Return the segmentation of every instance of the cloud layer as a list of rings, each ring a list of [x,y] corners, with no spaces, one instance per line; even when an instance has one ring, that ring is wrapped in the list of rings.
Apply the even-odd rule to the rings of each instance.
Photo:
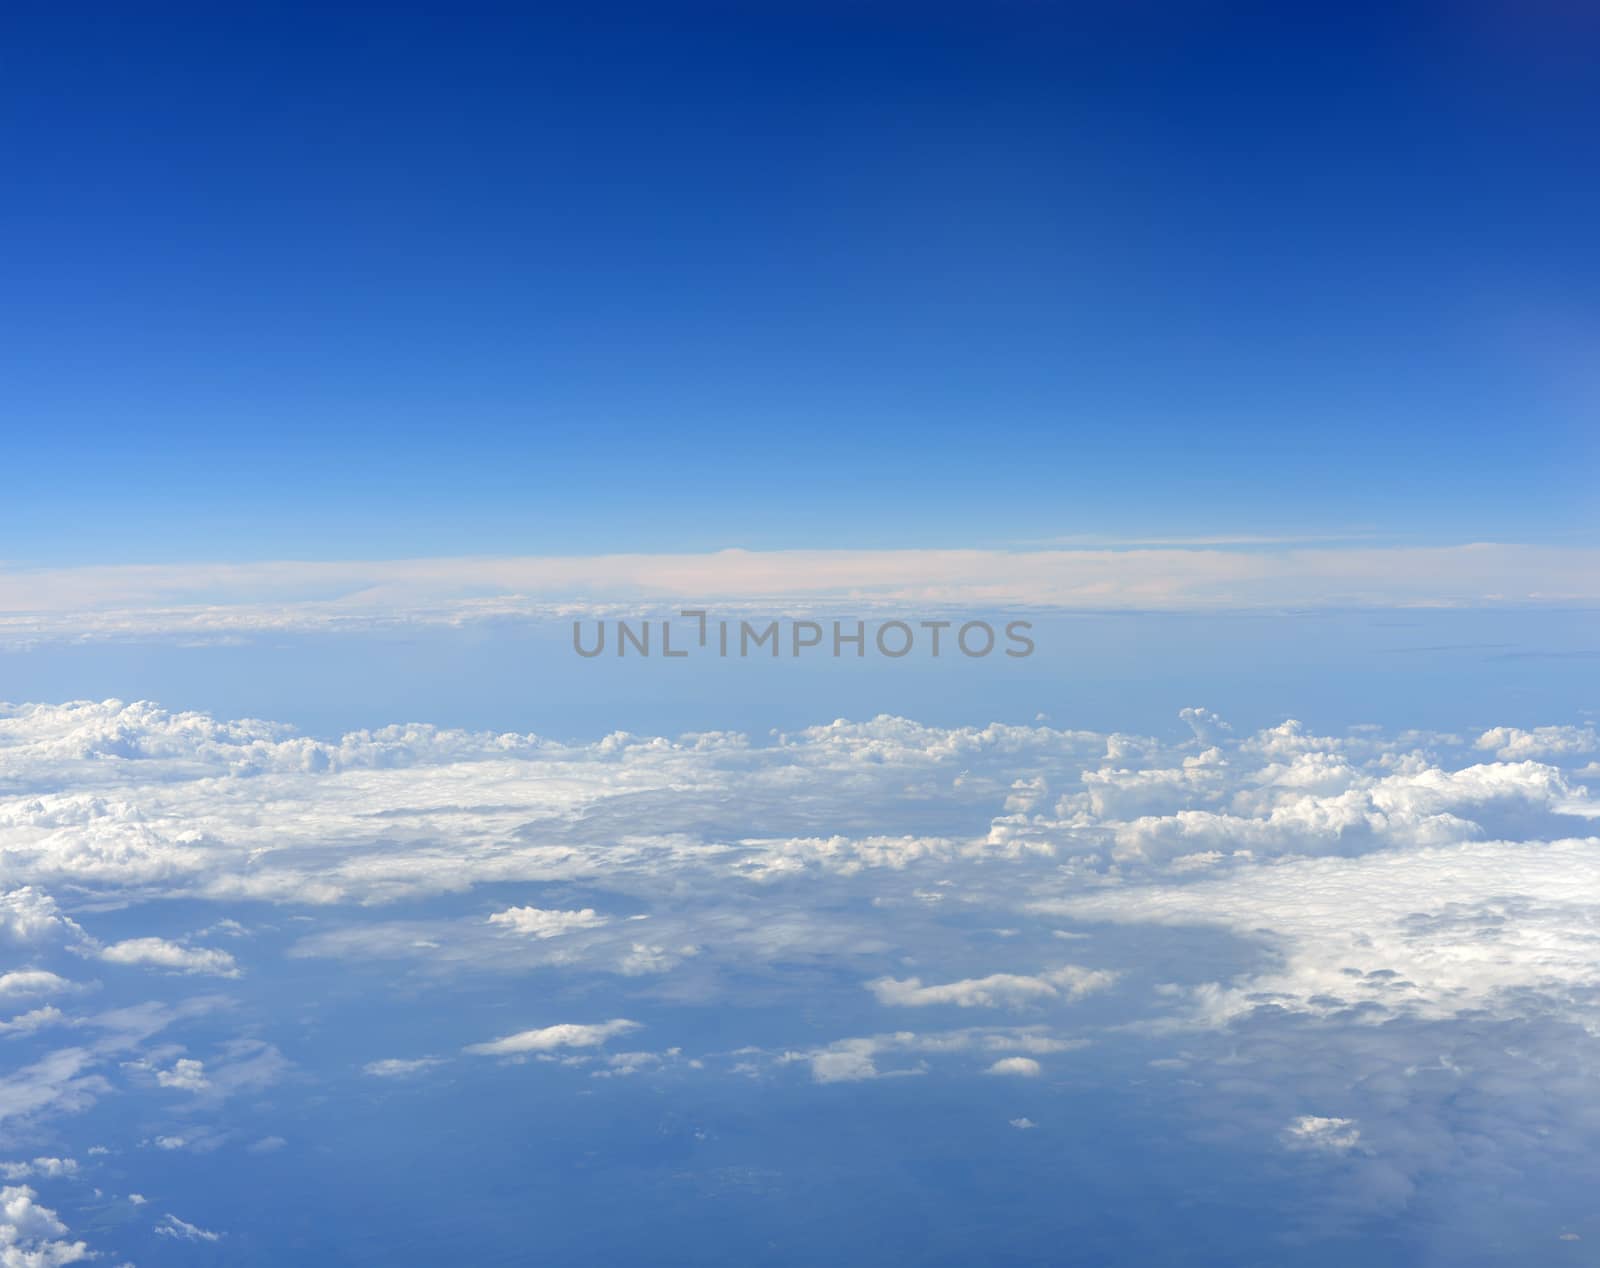
[[[91,566],[49,569],[0,568],[0,643],[160,634],[223,635],[272,630],[364,628],[394,622],[450,623],[506,617],[560,618],[707,604],[791,611],[974,608],[1193,610],[1295,606],[1462,606],[1591,602],[1600,598],[1600,552],[1590,548],[1487,543],[1418,547],[1248,543],[1128,549],[725,551],[696,555],[637,555]]]

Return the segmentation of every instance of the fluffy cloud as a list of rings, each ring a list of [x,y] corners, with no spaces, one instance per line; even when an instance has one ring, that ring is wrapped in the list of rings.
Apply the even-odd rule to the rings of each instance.
[[[36,1193],[30,1186],[0,1186],[0,1265],[4,1268],[52,1268],[92,1258],[86,1242],[62,1240],[69,1230],[55,1211],[38,1203]]]
[[[0,893],[0,941],[25,944],[37,943],[64,933],[76,931],[76,926],[60,914],[55,900],[47,893],[31,885]]]
[[[989,1066],[985,1073],[993,1075],[1032,1078],[1041,1075],[1042,1067],[1038,1061],[1028,1057],[1008,1057],[997,1060]]]
[[[1294,722],[1242,734],[1205,709],[1186,710],[1176,737],[1078,731],[1045,726],[934,727],[897,717],[835,722],[776,735],[611,736],[591,744],[407,725],[314,741],[275,724],[106,702],[0,709],[0,822],[6,866],[0,935],[23,949],[0,994],[73,1010],[7,1009],[20,1058],[0,1078],[0,1119],[10,1126],[83,1108],[112,1090],[101,1073],[116,1063],[142,1073],[118,1082],[179,1114],[140,1129],[187,1150],[259,1138],[263,1125],[229,1129],[210,1120],[226,1096],[280,1079],[287,1063],[260,1040],[147,1043],[179,1010],[146,1004],[81,1015],[58,970],[79,959],[169,969],[169,975],[102,973],[104,988],[192,992],[197,977],[221,977],[231,999],[265,989],[272,955],[387,961],[380,976],[417,1009],[460,974],[528,974],[530,998],[570,1001],[607,1022],[546,1026],[466,1045],[470,1055],[576,1064],[597,1078],[669,1079],[693,1067],[808,1087],[930,1075],[982,1078],[989,1095],[1051,1096],[1055,1079],[1017,1084],[1090,1040],[1178,1123],[1262,1150],[1278,1168],[1315,1175],[1354,1212],[1399,1209],[1438,1176],[1468,1176],[1476,1186],[1528,1166],[1533,1143],[1563,1157],[1590,1157],[1600,1122],[1580,1111],[1600,1084],[1591,1042],[1600,1031],[1600,898],[1587,728],[1498,728],[1465,736],[1356,730],[1326,736]],[[208,914],[162,936],[97,942],[104,911],[161,898],[223,905],[256,899],[249,979],[230,954],[195,944],[239,933]],[[694,1050],[680,1004],[767,1027],[735,1052]],[[604,1051],[637,1027],[633,1015],[690,1053]],[[425,1072],[443,1058],[396,1056],[359,1067],[377,1080]],[[1038,1025],[871,1033],[889,1022],[1028,1021]],[[499,1028],[426,1040],[442,1052]],[[76,1046],[35,1052],[60,1032]]]
[[[993,1057],[996,1053],[1022,1051],[1043,1054],[1073,1051],[1087,1045],[1087,1040],[1059,1035],[1045,1026],[1000,1028],[976,1028],[922,1033],[906,1031],[843,1039],[819,1049],[783,1052],[775,1058],[779,1067],[805,1061],[816,1083],[855,1082],[887,1077],[902,1077],[926,1073],[928,1057],[970,1056]],[[998,1057],[985,1068],[986,1073],[1028,1076],[1039,1071],[1038,1063],[1029,1057]],[[747,1057],[761,1054],[747,1051]]]
[[[882,978],[868,983],[868,987],[882,1004],[893,1006],[918,1007],[949,1005],[965,1008],[978,1007],[1014,1006],[1060,999],[1075,999],[1094,991],[1106,989],[1115,979],[1115,973],[1069,965],[1035,976],[1000,974],[925,987],[919,978],[904,979]]]
[[[7,1180],[18,1180],[32,1177],[55,1178],[74,1176],[79,1171],[76,1159],[41,1156],[28,1161],[18,1162],[0,1162],[0,1175]]]
[[[0,999],[63,993],[73,989],[74,983],[52,972],[36,969],[21,969],[0,973]]]
[[[205,1067],[203,1062],[188,1058],[181,1058],[168,1070],[158,1071],[156,1075],[158,1084],[162,1087],[188,1091],[202,1091],[211,1085],[205,1075]]]
[[[185,974],[204,974],[236,978],[240,971],[232,955],[224,951],[206,948],[191,948],[158,937],[143,937],[123,941],[101,948],[99,958],[109,963],[127,965],[144,965],[166,969]]]
[[[1149,925],[1216,925],[1271,947],[1269,965],[1233,981],[1197,985],[1175,994],[1197,1024],[1223,1025],[1258,1008],[1288,1009],[1323,1016],[1359,1009],[1371,1022],[1403,1014],[1439,1018],[1498,1008],[1531,990],[1562,997],[1574,1015],[1590,1016],[1586,991],[1600,987],[1600,936],[1591,917],[1600,907],[1599,842],[1589,838],[1533,843],[1485,842],[1339,858],[1298,859],[1185,885],[1149,885],[1034,903],[1034,910],[1051,915]]]
[[[475,1055],[506,1056],[549,1052],[565,1048],[583,1048],[599,1046],[611,1038],[639,1029],[639,1023],[624,1019],[615,1019],[604,1023],[592,1024],[564,1023],[537,1029],[526,1030],[491,1041],[467,1046],[464,1051]]]
[[[1526,730],[1510,727],[1495,727],[1481,734],[1474,745],[1476,749],[1494,752],[1498,758],[1512,760],[1554,757],[1593,753],[1600,747],[1600,739],[1592,725],[1580,728],[1573,726],[1547,726]]]
[[[555,937],[576,930],[593,928],[606,924],[607,920],[591,908],[570,911],[541,909],[536,907],[526,906],[510,908],[493,914],[487,918],[490,924],[504,927],[516,933],[542,939]]]

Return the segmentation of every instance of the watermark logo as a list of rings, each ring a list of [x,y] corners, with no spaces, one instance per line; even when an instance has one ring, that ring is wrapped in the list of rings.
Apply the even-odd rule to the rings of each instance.
[[[717,618],[705,609],[683,609],[677,618],[573,621],[572,646],[577,655],[590,660],[601,656],[682,659],[696,654],[724,659],[877,656],[893,660],[915,655],[934,659],[952,655],[981,660],[992,655],[1018,659],[1031,656],[1035,649],[1029,620],[1011,620],[997,626],[985,620],[895,619],[873,622],[851,619],[816,620],[791,618]]]

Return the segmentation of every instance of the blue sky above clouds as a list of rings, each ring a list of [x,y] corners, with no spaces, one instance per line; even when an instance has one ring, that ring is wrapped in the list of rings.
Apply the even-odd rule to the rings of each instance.
[[[15,178],[0,210],[0,359],[0,1264],[747,1265],[1567,1265],[1595,1243],[1600,1013],[1595,461],[1596,19],[1568,5],[1345,7],[1103,5],[18,9],[5,15],[0,127]],[[1030,621],[1034,655],[691,657],[577,657],[572,623],[677,621],[686,607],[734,621]]]
[[[175,5],[164,20],[111,8],[11,13],[2,123],[18,179],[5,205],[8,452],[22,470],[1,511],[11,559],[41,563],[821,547],[992,546],[1069,536],[1373,534],[1413,542],[1593,539],[1593,249],[1600,181],[1584,158],[1600,105],[1588,66],[1594,19],[1571,5],[1388,8],[1158,5],[679,7],[237,10]]]

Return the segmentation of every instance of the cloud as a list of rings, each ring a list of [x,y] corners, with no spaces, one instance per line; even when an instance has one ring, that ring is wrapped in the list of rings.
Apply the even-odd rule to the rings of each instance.
[[[940,1058],[958,1054],[1026,1051],[1041,1054],[1072,1051],[1087,1046],[1086,1039],[1057,1035],[1044,1026],[987,1028],[979,1027],[923,1033],[904,1031],[838,1040],[820,1049],[784,1051],[776,1059],[779,1066],[802,1062],[809,1064],[813,1080],[818,1083],[851,1082],[887,1077],[903,1077],[926,1073],[928,1057]],[[1027,1073],[1026,1066],[1039,1067],[1028,1057],[999,1058],[988,1073]],[[900,1063],[885,1071],[880,1065],[884,1060]]]
[[[1158,885],[1036,902],[1036,911],[1142,925],[1213,925],[1272,947],[1270,963],[1229,982],[1211,982],[1180,993],[1193,1024],[1227,1025],[1261,1007],[1321,1015],[1360,1010],[1372,1022],[1401,1015],[1446,1017],[1511,1006],[1528,990],[1561,994],[1573,1015],[1593,1015],[1583,992],[1600,987],[1600,938],[1590,917],[1600,906],[1600,870],[1594,862],[1600,843],[1591,838],[1544,842],[1481,842],[1370,854],[1355,858],[1311,858],[1239,869],[1225,878],[1183,885]]]
[[[177,1240],[196,1242],[219,1242],[225,1234],[207,1230],[168,1213],[162,1222],[153,1227],[156,1234]]]
[[[1538,727],[1530,730],[1502,726],[1485,731],[1476,741],[1475,748],[1494,752],[1501,759],[1516,760],[1592,753],[1600,747],[1600,738],[1593,727],[1557,726]]]
[[[0,973],[0,999],[63,993],[75,989],[77,984],[52,972],[36,969],[21,969]]]
[[[1069,965],[1035,976],[1000,974],[925,987],[916,977],[903,980],[880,978],[866,984],[881,1003],[891,1006],[912,1007],[951,1005],[964,1008],[981,1007],[1015,1006],[1052,1000],[1070,1000],[1109,987],[1115,979],[1115,973]]]
[[[38,943],[65,933],[76,932],[76,925],[60,915],[55,900],[47,893],[30,885],[0,893],[0,941],[24,944]]]
[[[444,1058],[430,1057],[420,1058],[391,1058],[372,1061],[362,1067],[362,1073],[370,1077],[387,1078],[404,1078],[411,1077],[446,1063]]]
[[[1009,1125],[1018,1130],[1032,1130],[1037,1128],[1038,1124],[1026,1117],[1013,1118],[1009,1120]]]
[[[948,728],[885,715],[762,735],[611,736],[593,743],[405,724],[317,740],[278,724],[105,701],[0,708],[0,816],[18,955],[0,985],[11,999],[59,998],[77,1048],[32,1053],[0,1075],[0,1118],[8,1129],[82,1109],[108,1092],[107,1063],[148,1064],[118,1088],[182,1112],[143,1128],[182,1150],[257,1138],[264,1126],[225,1120],[222,1099],[281,1079],[288,1064],[271,1048],[146,1042],[188,1005],[150,1002],[82,1016],[56,973],[63,951],[178,970],[170,976],[120,975],[114,984],[181,994],[201,975],[238,973],[233,957],[194,944],[238,931],[186,914],[211,932],[101,944],[91,935],[112,907],[181,911],[251,902],[261,968],[228,993],[244,1001],[269,986],[271,954],[389,961],[409,1007],[448,997],[456,976],[518,974],[501,998],[588,1000],[581,1015],[618,1018],[503,1034],[438,1031],[440,1050],[573,1065],[588,1096],[609,1095],[609,1078],[692,1068],[789,1083],[790,1094],[920,1075],[972,1079],[1043,1066],[1093,1040],[1106,1059],[1071,1063],[1087,1083],[1124,1068],[1174,1129],[1257,1150],[1352,1212],[1393,1211],[1450,1183],[1491,1184],[1494,1173],[1528,1174],[1534,1146],[1568,1159],[1594,1156],[1581,1106],[1600,1083],[1590,1052],[1600,1021],[1592,755],[1584,728],[1475,728],[1464,736],[1357,728],[1328,735],[1291,720],[1250,733],[1197,706],[1161,736],[1011,724]],[[758,1026],[736,1053],[608,1052],[644,1016],[665,1042],[707,1007]],[[862,1016],[902,1023],[1024,1020],[1038,1025],[871,1033]],[[374,1079],[423,1073],[443,1057],[368,1061]]]
[[[1008,1057],[996,1061],[984,1072],[991,1075],[1014,1076],[1031,1078],[1040,1076],[1041,1068],[1039,1061],[1025,1057]]]
[[[612,736],[591,744],[564,744],[529,735],[451,731],[411,724],[314,741],[268,721],[230,721],[110,701],[0,708],[0,769],[20,795],[0,798],[12,874],[25,883],[10,899],[31,936],[85,937],[56,910],[48,890],[308,904],[380,903],[501,884],[596,884],[635,897],[658,924],[665,876],[711,886],[702,905],[730,910],[715,886],[726,876],[783,888],[854,881],[854,892],[891,902],[952,900],[979,859],[1194,871],[1273,854],[1339,853],[1554,831],[1552,819],[1590,806],[1577,773],[1558,759],[1483,761],[1483,752],[1446,737],[1316,736],[1295,722],[1238,738],[1213,719],[1201,724],[1210,738],[1177,742],[1037,726],[931,727],[891,716],[805,728],[756,747],[744,735]],[[697,919],[641,932],[595,908],[528,905],[495,911],[476,940],[466,927],[394,929],[396,950],[525,966],[583,956],[622,972],[662,972],[710,950]],[[239,969],[227,952],[136,939],[114,957],[146,944],[172,968],[228,974]],[[319,954],[374,945],[383,928],[322,933]],[[816,926],[821,909],[796,899]],[[939,835],[905,829],[940,823]]]
[[[188,1058],[181,1058],[168,1070],[158,1071],[156,1076],[159,1086],[173,1089],[196,1092],[209,1088],[210,1084],[205,1075],[205,1066],[201,1061]]]
[[[0,1186],[0,1264],[7,1268],[52,1268],[89,1259],[93,1256],[85,1242],[60,1240],[69,1233],[67,1227],[54,1210],[40,1205],[36,1200],[37,1194],[30,1186]]]
[[[29,1161],[15,1162],[0,1162],[0,1177],[13,1181],[32,1177],[53,1178],[71,1177],[77,1174],[79,1166],[75,1159],[50,1156],[40,1156]]]
[[[0,568],[0,634],[11,642],[166,633],[225,636],[255,631],[366,629],[390,623],[450,623],[511,617],[557,618],[694,601],[731,607],[781,596],[786,608],[841,604],[853,610],[944,607],[1195,609],[1344,605],[1391,606],[1575,602],[1600,598],[1600,553],[1590,548],[1487,543],[1432,547],[1217,542],[1203,548],[967,550],[805,550],[684,554],[103,566],[45,569]]]
[[[1352,1119],[1306,1115],[1295,1118],[1283,1131],[1284,1143],[1292,1148],[1313,1150],[1331,1153],[1348,1152],[1359,1144],[1361,1134]]]
[[[552,938],[576,930],[599,927],[607,923],[607,918],[599,915],[591,908],[576,910],[550,910],[526,906],[509,908],[488,916],[489,923],[507,928],[516,933],[542,939]]]
[[[122,941],[102,948],[99,952],[99,958],[109,963],[127,965],[144,965],[162,968],[185,974],[205,974],[233,978],[241,973],[232,955],[224,951],[206,948],[192,948],[157,937],[141,937]]]
[[[57,1050],[22,1068],[0,1075],[0,1123],[12,1124],[13,1120],[25,1121],[43,1112],[70,1113],[85,1109],[111,1088],[104,1078],[91,1071],[97,1057],[88,1048],[74,1047]]]
[[[488,1042],[469,1045],[462,1050],[473,1055],[503,1056],[556,1051],[563,1048],[582,1048],[599,1046],[611,1038],[639,1029],[641,1024],[625,1019],[615,1019],[604,1023],[592,1024],[567,1023],[523,1031]]]
[[[843,1046],[833,1050],[816,1053],[809,1059],[814,1080],[819,1083],[853,1082],[880,1077],[870,1046],[864,1044],[859,1047]]]
[[[53,1006],[45,1006],[22,1013],[7,1020],[0,1021],[0,1034],[9,1037],[34,1033],[39,1030],[51,1026],[69,1024],[70,1019],[60,1009]]]

